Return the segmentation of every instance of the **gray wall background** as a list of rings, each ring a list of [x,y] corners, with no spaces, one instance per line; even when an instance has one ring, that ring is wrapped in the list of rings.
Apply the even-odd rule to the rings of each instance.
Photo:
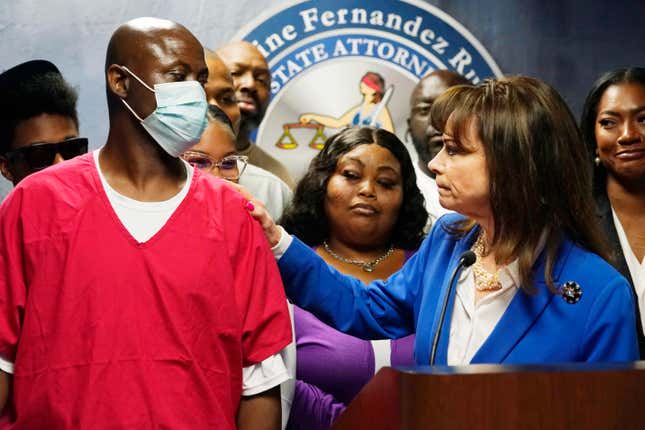
[[[428,2],[442,9],[464,25],[489,51],[505,74],[526,74],[539,77],[555,86],[570,104],[576,115],[580,112],[586,91],[599,74],[613,68],[634,65],[645,66],[645,0],[615,0],[611,2],[591,0],[432,0]],[[101,146],[107,134],[107,111],[104,92],[103,73],[104,52],[111,33],[126,20],[141,16],[156,16],[175,20],[185,25],[208,47],[214,48],[227,41],[244,25],[269,8],[279,6],[282,1],[247,0],[0,0],[0,71],[29,59],[43,58],[54,62],[61,70],[66,79],[79,90],[79,114],[81,134],[88,137],[92,149]],[[10,184],[0,178],[0,199],[9,191]]]

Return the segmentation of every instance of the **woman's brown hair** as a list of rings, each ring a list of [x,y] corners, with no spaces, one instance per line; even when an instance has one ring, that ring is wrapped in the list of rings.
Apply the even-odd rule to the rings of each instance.
[[[591,173],[584,145],[572,114],[558,93],[548,85],[534,78],[519,76],[513,76],[494,80],[487,80],[476,86],[459,86],[451,88],[436,100],[431,109],[432,126],[443,131],[450,116],[456,141],[470,124],[474,125],[483,146],[490,179],[490,204],[494,220],[494,235],[492,242],[498,264],[518,259],[520,281],[526,290],[531,291],[535,252],[544,233],[546,259],[545,278],[550,289],[555,290],[552,274],[559,248],[565,236],[581,246],[606,258],[604,240],[596,217],[591,190]],[[473,220],[465,220],[450,227],[452,233],[463,235],[476,225]]]

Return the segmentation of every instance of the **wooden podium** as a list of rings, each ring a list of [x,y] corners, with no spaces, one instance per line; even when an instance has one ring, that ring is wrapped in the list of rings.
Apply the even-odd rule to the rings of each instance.
[[[472,429],[645,429],[645,361],[625,364],[576,364],[519,366],[497,365],[474,365],[462,367],[444,367],[384,368],[367,384],[333,426],[334,430]]]

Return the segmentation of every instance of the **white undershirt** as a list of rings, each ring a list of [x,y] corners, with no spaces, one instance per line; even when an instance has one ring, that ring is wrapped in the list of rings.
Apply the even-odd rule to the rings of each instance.
[[[645,257],[639,262],[630,245],[621,223],[612,207],[612,215],[619,240],[633,283],[636,294],[641,317],[641,322],[645,327]]]
[[[120,221],[130,234],[140,243],[145,242],[151,238],[162,228],[178,207],[188,193],[194,172],[194,168],[182,160],[186,167],[187,177],[185,183],[179,193],[167,200],[158,202],[144,202],[132,199],[119,193],[110,186],[101,171],[99,163],[99,158],[100,148],[92,152],[96,164],[98,173],[105,192],[112,207]]]

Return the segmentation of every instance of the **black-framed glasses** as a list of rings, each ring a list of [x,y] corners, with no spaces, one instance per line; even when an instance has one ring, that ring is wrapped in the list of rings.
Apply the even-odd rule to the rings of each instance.
[[[55,143],[40,142],[10,151],[5,154],[7,160],[12,161],[22,160],[27,164],[30,170],[35,171],[40,170],[52,165],[57,154],[61,155],[63,159],[67,160],[88,152],[88,138],[71,138]]]
[[[211,171],[215,168],[217,168],[219,172],[219,176],[229,181],[237,182],[247,166],[248,160],[248,156],[238,155],[230,155],[225,157],[220,160],[216,160],[204,153],[193,151],[187,151],[180,155],[182,158],[194,167],[206,171]]]

